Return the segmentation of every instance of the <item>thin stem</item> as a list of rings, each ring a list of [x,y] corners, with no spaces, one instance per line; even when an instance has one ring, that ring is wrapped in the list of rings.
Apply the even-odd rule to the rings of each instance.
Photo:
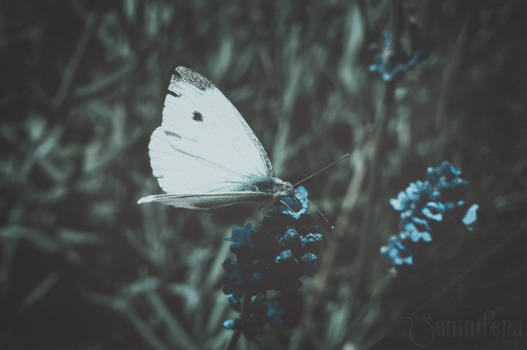
[[[194,341],[181,324],[169,310],[166,304],[155,290],[146,292],[146,296],[156,313],[164,322],[171,335],[170,338],[173,344],[182,348],[192,350],[196,350],[200,348]]]
[[[370,164],[367,192],[367,204],[360,233],[361,234],[358,252],[358,273],[357,278],[354,284],[357,288],[353,289],[360,295],[364,295],[366,285],[365,281],[369,273],[369,264],[365,261],[368,257],[372,239],[375,237],[372,233],[374,228],[374,223],[375,199],[378,187],[378,170],[381,157],[381,151],[389,117],[395,109],[394,99],[395,85],[395,81],[390,81],[386,83],[380,112],[377,118],[375,128],[376,132],[374,142],[373,152]],[[403,18],[403,4],[402,0],[393,0],[394,10],[392,36],[393,49],[396,53],[398,49]]]
[[[313,316],[313,310],[317,308],[320,302],[324,286],[326,286],[330,275],[331,270],[337,255],[338,250],[344,237],[349,231],[349,225],[352,217],[352,213],[356,207],[359,194],[364,178],[366,168],[364,152],[362,149],[354,150],[353,160],[353,177],[349,184],[341,206],[340,211],[337,217],[334,233],[323,252],[321,265],[319,270],[315,276],[310,293],[308,294],[305,308],[304,317],[300,326],[291,338],[289,349],[294,350],[299,349],[304,340],[312,326]]]
[[[460,60],[465,49],[469,31],[474,11],[474,7],[477,2],[473,1],[467,5],[464,25],[463,26],[457,38],[451,54],[448,59],[448,63],[444,72],[439,93],[438,103],[436,108],[435,123],[435,129],[438,135],[439,140],[438,149],[435,153],[437,155],[436,159],[438,162],[442,160],[444,156],[445,150],[450,134],[448,128],[448,107],[450,100],[450,93],[452,89],[452,83],[457,76]]]
[[[64,70],[58,90],[51,102],[52,107],[56,109],[62,106],[71,91],[71,86],[73,82],[81,61],[86,51],[88,43],[92,35],[96,30],[98,22],[98,17],[90,13],[86,18],[84,30],[78,42],[74,53]]]
[[[237,329],[236,329],[232,335],[227,345],[226,350],[233,350],[235,347],[239,339],[241,334],[241,330]]]
[[[249,307],[251,302],[251,295],[247,295],[243,297],[242,302],[241,309],[240,324],[243,325],[245,320],[247,319],[250,313],[249,311]],[[234,350],[235,347],[242,333],[242,331],[241,327],[240,327],[235,330],[230,339],[229,342],[226,347],[225,350]]]

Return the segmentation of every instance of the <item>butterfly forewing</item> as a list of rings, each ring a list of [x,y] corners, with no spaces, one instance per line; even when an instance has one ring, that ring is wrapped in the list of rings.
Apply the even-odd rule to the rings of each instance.
[[[174,195],[169,203],[168,197],[149,196],[150,201],[159,201],[176,206],[194,209],[200,207],[193,202],[212,200],[206,205],[214,206],[221,202],[223,207],[229,202],[241,202],[236,199],[236,194],[254,191],[252,184],[263,178],[273,177],[274,173],[270,160],[261,144],[236,108],[230,102],[209,80],[185,67],[177,67],[170,83],[164,105],[162,125],[153,132],[149,145],[149,152],[153,173],[162,189],[169,195]],[[222,197],[206,198],[207,193],[229,193]],[[255,196],[243,193],[242,198],[259,199],[267,196]]]
[[[212,83],[197,73],[183,67],[177,67],[176,71],[171,80],[165,102],[162,126],[171,131],[181,130],[180,135],[197,142],[187,144],[192,153],[205,157],[217,156],[223,165],[233,170],[243,174],[263,176],[274,176],[271,163],[261,144],[236,108],[231,103]],[[215,146],[212,150],[210,146]]]

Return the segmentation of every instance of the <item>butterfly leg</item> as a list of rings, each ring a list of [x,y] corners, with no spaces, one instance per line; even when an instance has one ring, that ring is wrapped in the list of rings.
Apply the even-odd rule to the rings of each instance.
[[[335,226],[329,222],[329,221],[325,214],[319,209],[318,205],[312,201],[313,204],[315,204],[315,209],[322,218],[324,222],[328,225],[329,225],[331,230],[334,230]],[[297,192],[296,195],[298,195],[306,199],[302,194]],[[285,205],[290,209],[291,209],[287,204],[282,201],[281,202]]]

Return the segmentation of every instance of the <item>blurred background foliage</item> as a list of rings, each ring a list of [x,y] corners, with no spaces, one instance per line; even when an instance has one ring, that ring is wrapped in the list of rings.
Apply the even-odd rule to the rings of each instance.
[[[318,274],[303,286],[304,312],[301,324],[293,330],[266,329],[254,342],[240,341],[240,348],[339,349],[408,349],[416,346],[415,338],[429,339],[429,333],[411,334],[407,315],[430,315],[433,320],[478,320],[489,309],[497,320],[521,320],[527,326],[526,271],[527,146],[525,112],[527,98],[525,34],[527,30],[525,1],[474,1],[361,1],[169,1],[157,0],[89,1],[2,1],[0,14],[1,120],[0,207],[0,349],[220,349],[231,334],[220,325],[232,312],[221,290],[221,263],[229,254],[226,238],[232,226],[262,217],[262,208],[235,207],[209,212],[193,212],[154,205],[136,206],[138,197],[160,192],[148,164],[147,145],[150,133],[158,124],[169,78],[176,65],[185,65],[209,77],[241,111],[267,150],[280,177],[294,182],[349,151],[352,157],[306,183],[311,199],[337,227],[328,233]],[[478,229],[428,247],[412,268],[394,274],[379,256],[379,248],[397,229],[398,216],[388,204],[411,180],[424,179],[427,167],[439,165],[444,159],[461,168],[470,185],[466,200],[480,204]],[[373,59],[368,46],[382,42],[382,34],[395,26],[405,48],[425,50],[429,62],[388,86],[367,71]],[[503,336],[436,337],[429,348],[468,349],[522,348],[523,338],[507,334]]]

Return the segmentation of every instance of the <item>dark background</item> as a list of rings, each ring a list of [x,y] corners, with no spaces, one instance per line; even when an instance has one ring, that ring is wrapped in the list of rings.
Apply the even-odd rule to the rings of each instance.
[[[0,15],[0,154],[0,349],[220,349],[231,334],[220,325],[232,312],[221,290],[221,263],[229,254],[225,238],[233,225],[259,220],[262,209],[239,206],[211,212],[196,212],[153,205],[136,206],[138,197],[161,192],[150,171],[147,148],[150,133],[160,124],[163,101],[170,75],[176,65],[185,65],[209,77],[238,108],[263,143],[280,177],[295,182],[348,151],[352,157],[306,183],[311,199],[338,227],[327,235],[320,272],[303,286],[305,308],[301,324],[293,330],[266,329],[251,344],[242,339],[240,348],[339,349],[410,349],[424,344],[431,349],[524,349],[527,332],[526,274],[527,144],[526,131],[527,71],[525,42],[527,9],[524,1],[365,1],[357,0],[339,1],[76,1],[2,1]],[[465,200],[479,204],[479,224],[476,230],[426,245],[414,267],[394,273],[379,256],[379,249],[397,229],[398,217],[388,202],[411,181],[425,178],[426,167],[439,165],[444,159],[461,168],[470,185]],[[398,30],[404,47],[428,52],[428,66],[416,68],[394,83],[394,102],[386,102],[387,85],[367,70],[373,59],[368,47],[373,43],[382,44],[382,32]],[[442,334],[439,328],[448,321],[479,322],[486,316],[502,325],[503,332]]]

